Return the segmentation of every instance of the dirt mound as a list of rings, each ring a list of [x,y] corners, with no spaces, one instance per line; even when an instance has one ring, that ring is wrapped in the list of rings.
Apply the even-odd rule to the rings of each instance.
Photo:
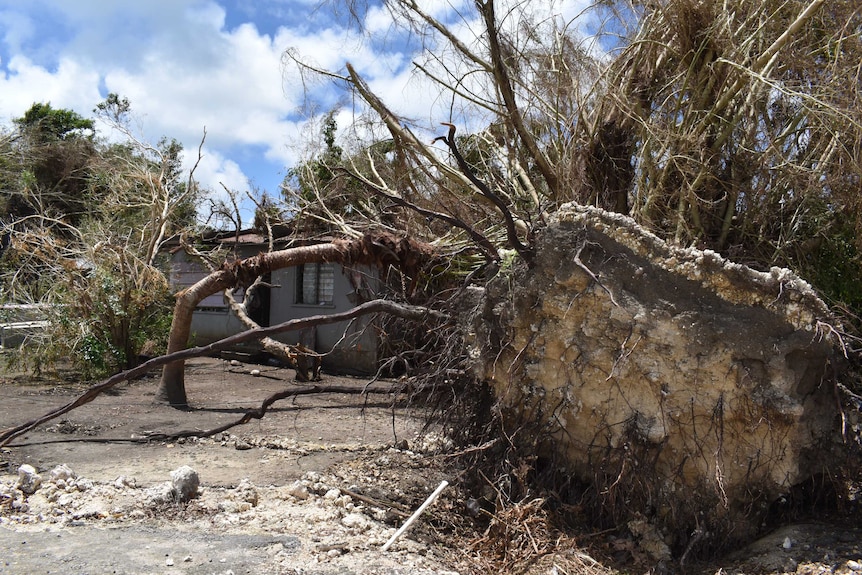
[[[499,275],[487,290],[484,308],[475,324],[475,346],[481,377],[493,386],[509,421],[509,429],[527,429],[545,439],[543,456],[592,487],[593,506],[606,521],[656,531],[657,556],[683,555],[694,546],[716,547],[748,539],[759,532],[771,504],[798,484],[835,466],[822,449],[839,435],[833,371],[839,353],[830,337],[827,309],[807,284],[785,269],[759,272],[728,261],[713,252],[672,247],[623,216],[573,204],[557,212],[537,240],[535,266]]]

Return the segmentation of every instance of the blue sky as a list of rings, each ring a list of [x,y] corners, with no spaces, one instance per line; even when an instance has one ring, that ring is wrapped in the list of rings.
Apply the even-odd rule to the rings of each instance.
[[[220,194],[221,184],[242,192],[252,186],[275,193],[287,169],[307,155],[318,129],[308,122],[310,109],[320,115],[339,106],[339,127],[348,126],[357,112],[356,102],[332,81],[304,82],[296,68],[283,58],[287,49],[322,68],[341,72],[349,60],[392,109],[430,127],[449,119],[448,103],[412,74],[419,43],[392,28],[388,15],[372,0],[363,25],[376,33],[374,41],[359,35],[342,14],[313,0],[0,0],[0,124],[8,125],[36,102],[49,102],[56,108],[70,108],[85,116],[111,91],[130,99],[140,135],[153,143],[163,136],[178,138],[189,152],[195,152],[205,128],[207,133],[203,160],[195,176],[206,187]],[[421,5],[442,20],[456,22],[471,0],[426,0]],[[559,9],[576,14],[583,0],[561,0]],[[459,21],[463,32],[469,41],[469,22]]]
[[[236,191],[251,187],[276,192],[286,170],[302,157],[308,114],[303,109],[309,101],[298,73],[282,62],[282,54],[289,48],[327,68],[340,69],[348,58],[377,81],[393,81],[410,64],[409,54],[380,50],[340,23],[333,11],[314,2],[263,0],[150,0],[146,2],[115,0],[0,0],[0,122],[7,125],[36,102],[49,102],[56,108],[70,108],[86,116],[111,91],[130,99],[141,136],[154,143],[162,136],[176,137],[188,151],[195,151],[205,128],[207,132],[203,162],[195,174],[204,185],[218,193],[222,183]],[[344,94],[329,81],[315,84],[310,95],[320,113],[344,101]]]

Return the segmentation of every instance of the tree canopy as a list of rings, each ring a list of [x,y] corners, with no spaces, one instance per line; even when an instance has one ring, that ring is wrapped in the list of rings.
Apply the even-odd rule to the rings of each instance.
[[[129,129],[130,102],[114,93],[96,107],[96,113],[125,136],[123,141],[111,143],[99,140],[92,121],[71,110],[53,108],[48,103],[37,103],[13,123],[14,129],[0,141],[0,192],[3,250],[0,259],[0,303],[42,303],[51,317],[52,332],[33,351],[23,350],[22,356],[35,367],[69,356],[90,376],[134,366],[142,350],[151,353],[164,346],[170,315],[170,290],[163,259],[163,244],[171,236],[196,224],[196,202],[201,193],[191,174],[183,174],[179,164],[183,146],[167,137],[154,145],[139,138]]]
[[[77,137],[95,136],[95,130],[93,120],[84,118],[76,112],[68,109],[53,109],[50,103],[35,103],[25,113],[22,117],[12,120],[24,136],[35,138],[37,142],[43,143],[55,140],[64,140]]]
[[[332,187],[332,174],[360,183],[363,196],[379,203],[363,225],[383,226],[378,214],[395,209],[410,232],[512,249],[527,245],[547,214],[569,200],[626,214],[667,241],[713,250],[757,268],[788,266],[810,281],[833,303],[857,315],[861,304],[860,259],[862,221],[858,191],[861,166],[862,118],[858,77],[862,54],[858,6],[851,1],[731,2],[598,2],[585,12],[569,17],[544,12],[544,5],[529,3],[503,9],[498,1],[479,1],[452,20],[442,21],[411,0],[386,1],[393,25],[420,38],[426,49],[413,64],[417,81],[437,88],[440,99],[451,102],[448,123],[458,128],[454,139],[445,135],[451,128],[420,125],[393,112],[349,62],[343,71],[321,71],[303,63],[302,54],[289,53],[299,67],[345,83],[365,105],[360,126],[374,125],[388,134],[361,145],[351,141],[350,152],[337,159],[323,150],[313,164],[330,166],[323,175],[310,170],[303,188]],[[314,197],[318,214],[331,202],[330,219],[342,230],[346,223],[342,207],[324,194]],[[438,133],[433,145],[417,135],[420,129]],[[362,4],[354,5],[359,26],[363,21]],[[387,152],[382,157],[373,151],[385,142]],[[468,42],[456,30],[471,30]],[[364,132],[348,126],[344,133]]]

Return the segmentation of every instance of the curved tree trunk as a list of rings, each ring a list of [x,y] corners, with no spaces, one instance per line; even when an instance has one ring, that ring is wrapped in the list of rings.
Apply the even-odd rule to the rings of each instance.
[[[228,263],[195,284],[177,294],[167,349],[167,355],[187,348],[190,333],[192,317],[196,306],[205,298],[229,288],[252,285],[257,278],[274,270],[315,262],[335,262],[343,265],[360,264],[383,266],[390,265],[400,267],[407,275],[415,276],[422,262],[434,249],[430,246],[384,233],[368,234],[353,240],[339,240],[329,243],[291,248],[278,251],[263,253],[246,259]],[[178,408],[186,408],[188,404],[184,383],[184,361],[176,361],[165,365],[156,398]]]
[[[168,354],[187,348],[190,335],[192,317],[196,306],[205,298],[229,288],[240,285],[248,286],[259,276],[278,269],[314,262],[335,262],[344,263],[350,256],[349,244],[340,242],[308,246],[303,246],[279,251],[264,253],[239,261],[225,264],[218,270],[177,294],[167,349]],[[178,408],[186,408],[188,404],[184,383],[184,360],[165,365],[157,395],[157,399]]]

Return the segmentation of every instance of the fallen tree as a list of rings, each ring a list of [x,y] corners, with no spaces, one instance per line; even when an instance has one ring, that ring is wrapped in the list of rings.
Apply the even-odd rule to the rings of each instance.
[[[406,275],[415,275],[422,261],[428,257],[432,251],[429,246],[404,238],[399,238],[389,234],[378,233],[365,235],[355,240],[339,240],[328,243],[297,247],[264,253],[242,260],[224,263],[220,268],[190,287],[177,294],[167,349],[167,355],[177,354],[187,347],[190,335],[192,315],[196,306],[206,297],[231,288],[251,286],[258,278],[274,270],[314,262],[337,262],[345,265],[360,264],[397,267]],[[186,407],[188,403],[184,382],[184,364],[181,357],[165,364],[157,395],[158,399],[180,408]],[[391,309],[396,309],[397,305],[393,303]],[[333,321],[344,321],[344,317]]]
[[[758,533],[773,503],[813,477],[836,476],[834,452],[827,449],[841,441],[835,376],[842,361],[840,342],[826,306],[807,284],[785,268],[761,272],[726,260],[714,252],[674,247],[635,224],[629,217],[572,204],[555,214],[537,239],[535,266],[503,274],[489,285],[470,330],[477,374],[494,387],[508,435],[517,431],[521,445],[539,444],[538,458],[531,463],[534,474],[553,472],[588,486],[581,498],[601,521],[614,526],[644,520],[669,544],[656,559],[678,557],[694,546],[716,549]]]

